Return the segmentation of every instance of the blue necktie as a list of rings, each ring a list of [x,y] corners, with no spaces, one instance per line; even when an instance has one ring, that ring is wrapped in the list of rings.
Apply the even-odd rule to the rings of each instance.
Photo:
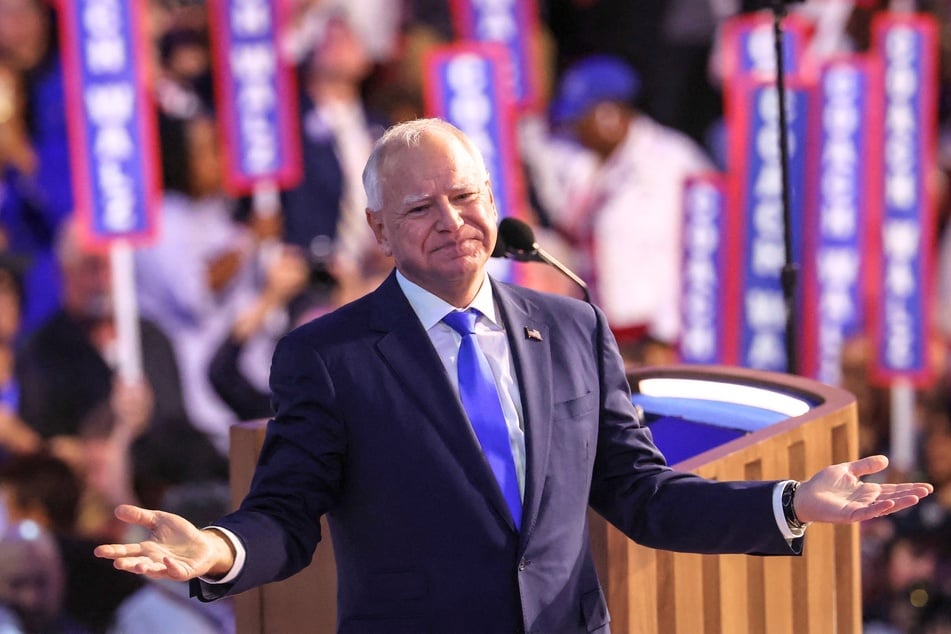
[[[487,359],[478,344],[474,328],[479,312],[472,309],[464,312],[452,311],[442,320],[462,336],[458,357],[458,378],[461,401],[487,460],[497,480],[513,518],[516,529],[520,528],[522,508],[519,486],[506,423],[500,401],[498,390]]]

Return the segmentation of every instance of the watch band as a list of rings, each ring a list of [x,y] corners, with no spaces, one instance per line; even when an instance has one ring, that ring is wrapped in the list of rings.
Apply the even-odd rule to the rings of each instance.
[[[782,508],[785,520],[791,529],[798,530],[805,528],[806,524],[800,520],[796,514],[794,505],[795,493],[800,483],[797,481],[790,481],[785,486],[783,490],[781,499],[782,503]]]

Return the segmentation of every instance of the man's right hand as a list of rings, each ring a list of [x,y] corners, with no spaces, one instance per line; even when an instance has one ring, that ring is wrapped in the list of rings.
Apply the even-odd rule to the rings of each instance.
[[[230,542],[219,532],[213,529],[200,530],[180,516],[162,511],[150,510],[130,505],[116,506],[115,515],[121,521],[143,527],[149,531],[149,538],[139,543],[99,545],[94,552],[97,557],[114,560],[114,568],[154,578],[166,578],[178,581],[184,581],[199,577],[223,578],[234,564],[234,553]]]

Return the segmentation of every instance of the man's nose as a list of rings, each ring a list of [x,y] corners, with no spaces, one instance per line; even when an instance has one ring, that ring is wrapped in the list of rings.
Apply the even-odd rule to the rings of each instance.
[[[438,220],[439,227],[448,230],[453,231],[459,229],[464,223],[463,217],[460,209],[453,205],[451,201],[445,200],[438,204],[439,215]]]

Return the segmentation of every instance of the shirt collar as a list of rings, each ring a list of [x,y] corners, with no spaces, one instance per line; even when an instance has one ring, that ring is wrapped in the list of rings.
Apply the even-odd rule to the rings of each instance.
[[[441,321],[444,316],[456,308],[408,279],[397,269],[396,275],[398,284],[406,297],[425,330],[428,330]],[[466,308],[475,308],[495,326],[500,327],[496,311],[492,286],[486,273],[483,282],[473,301]]]

